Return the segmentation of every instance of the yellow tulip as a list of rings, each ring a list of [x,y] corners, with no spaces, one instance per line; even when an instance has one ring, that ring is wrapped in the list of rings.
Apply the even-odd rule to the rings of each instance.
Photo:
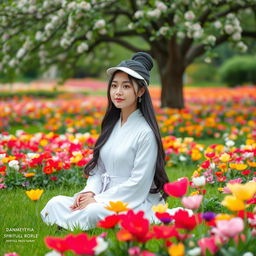
[[[215,217],[215,221],[220,220],[229,220],[233,218],[234,216],[235,215],[225,214],[219,214]]]
[[[26,195],[32,200],[34,201],[39,200],[39,199],[44,191],[43,189],[35,189],[37,190],[31,189],[33,190],[26,191]]]
[[[167,208],[168,210],[168,203],[164,204],[159,204],[155,206],[152,207],[152,210],[155,212],[163,213],[166,212]]]
[[[232,169],[236,169],[236,163],[229,163],[229,167]]]
[[[252,198],[256,192],[256,182],[248,182],[244,184],[227,184],[227,186],[235,197],[241,200],[248,200]]]
[[[123,203],[122,201],[118,201],[114,202],[111,201],[109,202],[110,206],[108,206],[104,207],[108,210],[113,211],[117,213],[125,211],[127,211],[130,209],[128,208],[127,207],[128,203]]]
[[[179,242],[181,243],[171,245],[168,249],[168,252],[170,256],[184,256],[185,254],[185,248],[183,244],[184,243]]]
[[[237,211],[244,210],[246,207],[245,203],[243,201],[232,195],[229,195],[228,197],[227,195],[221,203],[222,205],[226,207],[230,210],[233,211]]]
[[[49,142],[45,139],[43,139],[40,141],[40,145],[43,147],[47,145],[48,143]]]
[[[199,160],[202,156],[202,154],[198,151],[193,151],[191,155],[192,160],[195,161]]]
[[[29,172],[31,173],[25,173],[24,176],[27,177],[31,177],[35,176],[35,173],[33,172]]]
[[[246,169],[247,167],[247,165],[242,163],[237,163],[235,169],[240,170],[238,171],[242,171]]]
[[[230,161],[231,158],[229,154],[225,153],[221,155],[219,159],[223,162],[227,162]]]

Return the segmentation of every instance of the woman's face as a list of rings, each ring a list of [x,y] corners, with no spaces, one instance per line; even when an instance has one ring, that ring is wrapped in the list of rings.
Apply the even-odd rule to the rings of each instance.
[[[127,73],[123,72],[119,72],[115,74],[115,75],[110,86],[110,93],[111,99],[113,103],[117,108],[124,109],[136,109],[137,107],[137,98],[143,94],[142,92],[143,90],[138,91],[138,86],[137,84],[134,80],[132,85],[130,81]]]

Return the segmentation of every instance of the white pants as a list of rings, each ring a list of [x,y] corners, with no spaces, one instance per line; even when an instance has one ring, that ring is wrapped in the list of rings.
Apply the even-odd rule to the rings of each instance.
[[[72,197],[59,195],[52,198],[48,201],[46,205],[40,213],[43,220],[46,224],[51,225],[56,224],[64,228],[73,231],[77,226],[83,230],[87,230],[95,227],[98,221],[103,219],[107,216],[115,213],[103,208],[106,206],[101,203],[92,203],[80,210],[71,211],[70,206],[75,202],[75,196]]]

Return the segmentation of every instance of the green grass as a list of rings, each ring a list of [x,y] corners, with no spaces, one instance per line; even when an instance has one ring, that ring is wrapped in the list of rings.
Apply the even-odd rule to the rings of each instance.
[[[57,187],[53,190],[46,190],[43,194],[39,201],[35,202],[30,200],[26,195],[25,190],[19,189],[10,191],[6,190],[2,190],[0,194],[1,208],[1,231],[0,235],[1,239],[0,246],[0,256],[7,252],[12,252],[14,251],[20,254],[20,256],[39,256],[44,254],[49,251],[44,242],[44,237],[49,236],[55,236],[62,237],[72,232],[64,230],[58,230],[56,225],[48,226],[41,220],[40,213],[46,203],[54,196],[61,195],[72,196],[84,187],[73,187],[71,188]],[[196,166],[184,166],[172,167],[167,170],[170,180],[175,180],[182,176],[186,176],[190,177]],[[3,236],[7,234],[38,234],[38,238],[29,238],[35,242],[6,242],[7,238]],[[33,228],[35,232],[7,232],[6,228]],[[206,199],[214,196],[218,196],[218,193],[216,189],[209,187],[207,189]],[[180,206],[179,200],[174,198],[169,198],[168,202],[170,208]],[[91,234],[99,234],[103,230],[95,229],[89,232]],[[158,241],[149,244],[150,248],[158,247]],[[74,232],[77,233],[83,231],[78,229]],[[73,255],[72,253],[64,255]]]

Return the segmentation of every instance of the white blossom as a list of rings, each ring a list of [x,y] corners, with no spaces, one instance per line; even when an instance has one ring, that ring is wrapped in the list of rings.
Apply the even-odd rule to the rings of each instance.
[[[234,19],[235,17],[236,16],[232,13],[229,13],[227,16],[228,19]]]
[[[130,23],[129,23],[127,27],[130,29],[133,29],[134,25],[132,22]]]
[[[107,30],[104,28],[103,28],[99,30],[99,34],[103,35],[107,33]]]
[[[35,5],[30,5],[28,9],[29,14],[30,13],[34,13],[36,10],[37,9]]]
[[[18,59],[22,58],[25,54],[26,52],[24,48],[20,48],[16,55],[16,56]]]
[[[77,7],[77,3],[73,1],[74,2],[70,2],[67,6],[67,9],[70,10],[75,9]]]
[[[191,11],[187,11],[184,15],[185,19],[188,20],[194,20],[195,16],[195,14]]]
[[[78,4],[79,7],[85,10],[90,10],[91,8],[91,7],[90,3],[86,2],[80,2],[82,3]]]
[[[44,28],[46,32],[47,30],[47,32],[53,30],[54,28],[53,24],[51,23],[47,23]]]
[[[237,45],[237,46],[242,52],[246,52],[248,48],[247,45],[242,42],[239,42]]]
[[[211,43],[215,43],[216,39],[216,37],[212,35],[210,35],[207,37],[207,41]]]
[[[167,31],[168,33],[169,27],[165,26],[164,26],[159,29],[159,33],[162,35],[166,35]]]
[[[80,44],[77,48],[77,52],[79,53],[83,53],[83,52],[88,50],[89,46],[88,48],[88,44],[87,44],[83,42],[83,43]]]
[[[163,12],[165,12],[167,10],[167,6],[162,2],[161,1],[157,1],[156,4],[157,9],[158,9]]]
[[[150,18],[151,17],[159,18],[161,14],[161,11],[158,9],[153,9],[155,10],[151,10],[147,12],[147,14]]]
[[[255,255],[251,252],[247,252],[242,255],[243,256],[253,256]]]
[[[64,48],[67,48],[70,44],[71,42],[65,38],[62,38],[60,42],[60,46]]]
[[[139,10],[135,12],[134,17],[137,19],[142,18],[144,16],[144,12],[140,10]]]
[[[14,67],[17,63],[18,62],[14,59],[11,59],[9,62],[9,66],[12,67]]]
[[[182,39],[183,38],[185,37],[185,33],[181,31],[177,32],[177,37]]]
[[[90,31],[89,30],[86,34],[86,38],[89,40],[93,39],[92,38],[92,32]]]
[[[212,61],[213,60],[209,57],[207,57],[203,60],[207,63],[211,63]]]
[[[214,23],[214,27],[218,29],[222,27],[222,23],[219,21],[215,21]]]
[[[35,37],[36,40],[39,41],[43,40],[43,33],[41,31],[37,31]]]
[[[232,34],[234,31],[234,27],[232,25],[228,24],[226,25],[225,25],[224,29],[227,34]]]
[[[237,41],[241,40],[241,33],[237,32],[238,33],[234,33],[232,36],[233,40]]]
[[[99,29],[105,27],[106,23],[104,19],[99,19],[101,20],[97,20],[94,25],[94,27],[95,29]]]

